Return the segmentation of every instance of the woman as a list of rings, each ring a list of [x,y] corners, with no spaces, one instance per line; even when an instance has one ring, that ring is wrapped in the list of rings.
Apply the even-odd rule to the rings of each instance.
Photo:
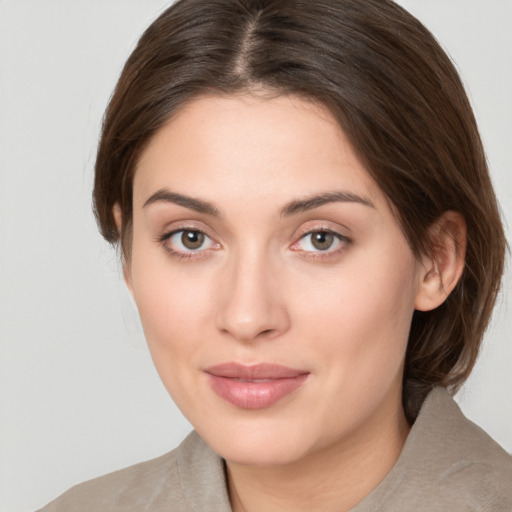
[[[453,65],[425,28],[405,11],[389,1],[180,0],[147,29],[125,67],[107,111],[97,158],[94,196],[97,219],[105,239],[121,246],[125,279],[137,305],[153,360],[166,388],[196,430],[171,454],[75,487],[43,510],[64,510],[448,510],[510,510],[512,506],[512,460],[494,441],[463,417],[447,391],[455,392],[469,375],[492,310],[502,274],[505,239],[474,116]]]

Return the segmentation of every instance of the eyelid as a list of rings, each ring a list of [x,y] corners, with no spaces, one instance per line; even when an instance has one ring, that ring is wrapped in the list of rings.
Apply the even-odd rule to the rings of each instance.
[[[331,229],[320,228],[318,229],[312,229],[302,233],[293,245],[295,245],[306,237],[313,234],[318,233],[328,233],[333,235],[338,239],[341,241],[349,241],[349,239],[345,236]]]
[[[301,228],[297,234],[294,241],[290,247],[292,251],[305,255],[309,258],[316,258],[323,259],[337,256],[347,248],[347,246],[352,244],[352,239],[349,237],[343,234],[337,229],[324,223],[313,225],[308,223],[307,227]],[[335,236],[339,242],[338,247],[331,249],[312,251],[305,250],[298,247],[301,241],[308,236],[319,232],[324,232],[329,233]]]
[[[177,226],[156,237],[156,241],[160,243],[163,247],[170,255],[181,259],[204,258],[209,255],[210,251],[220,249],[220,244],[206,230],[194,225],[185,224]],[[195,250],[179,250],[169,244],[169,240],[178,233],[187,232],[185,231],[197,232],[202,234],[211,241],[211,247],[201,248]]]
[[[346,227],[338,224],[334,225],[331,223],[324,221],[317,221],[315,222],[308,222],[302,225],[297,231],[295,237],[297,240],[306,235],[319,232],[328,232],[333,234],[345,240],[350,240],[349,236],[343,233],[347,231],[351,231]]]
[[[212,238],[206,231],[196,226],[181,226],[168,230],[167,230],[162,234],[157,236],[157,241],[162,242],[169,239],[174,235],[180,232],[187,231],[195,231],[203,234],[209,238]]]
[[[174,234],[181,231],[197,231],[214,240],[216,240],[216,236],[212,232],[208,225],[206,225],[202,222],[195,219],[190,219],[184,218],[182,219],[178,219],[156,228],[157,232],[155,238],[156,241],[164,241]]]

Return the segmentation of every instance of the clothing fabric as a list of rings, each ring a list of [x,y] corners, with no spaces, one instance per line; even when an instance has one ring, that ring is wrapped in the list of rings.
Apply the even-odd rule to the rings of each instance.
[[[508,454],[482,430],[463,415],[458,406],[445,389],[437,387],[428,395],[412,428],[399,458],[393,468],[377,487],[350,511],[358,512],[512,512],[512,457]],[[124,512],[128,511],[155,512],[231,512],[227,491],[224,461],[193,431],[178,448],[165,455],[75,486],[45,507],[39,512]]]

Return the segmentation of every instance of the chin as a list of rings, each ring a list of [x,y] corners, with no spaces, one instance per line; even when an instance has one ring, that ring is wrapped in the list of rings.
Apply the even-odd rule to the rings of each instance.
[[[230,443],[230,446],[223,445],[217,450],[212,446],[213,449],[223,458],[233,464],[257,467],[280,467],[288,465],[302,459],[306,455],[302,450],[298,450],[299,446],[268,445],[262,446],[258,444],[239,442],[241,443]]]
[[[196,428],[199,434],[213,450],[223,458],[231,463],[251,466],[270,467],[287,465],[303,458],[316,446],[316,441],[306,429],[301,431],[288,423],[263,421],[255,418],[251,421],[237,424],[235,422],[227,426],[219,424],[214,431],[210,428],[201,429]],[[305,427],[304,423],[295,427]]]

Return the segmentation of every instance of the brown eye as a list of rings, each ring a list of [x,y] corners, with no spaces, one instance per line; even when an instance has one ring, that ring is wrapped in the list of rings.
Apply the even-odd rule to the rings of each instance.
[[[181,242],[186,249],[192,250],[196,250],[201,248],[204,243],[205,239],[205,234],[199,231],[183,230],[181,237]]]
[[[214,248],[218,248],[218,246],[208,235],[197,229],[180,229],[163,236],[160,240],[166,250],[172,254],[187,255],[194,255],[198,256],[202,253]]]
[[[322,231],[311,233],[311,244],[314,248],[318,250],[323,251],[330,249],[336,240],[335,236],[332,232]]]
[[[292,246],[292,250],[296,251],[300,251],[304,253],[320,253],[333,254],[350,243],[350,240],[346,237],[336,232],[325,229],[319,229],[305,234]]]

